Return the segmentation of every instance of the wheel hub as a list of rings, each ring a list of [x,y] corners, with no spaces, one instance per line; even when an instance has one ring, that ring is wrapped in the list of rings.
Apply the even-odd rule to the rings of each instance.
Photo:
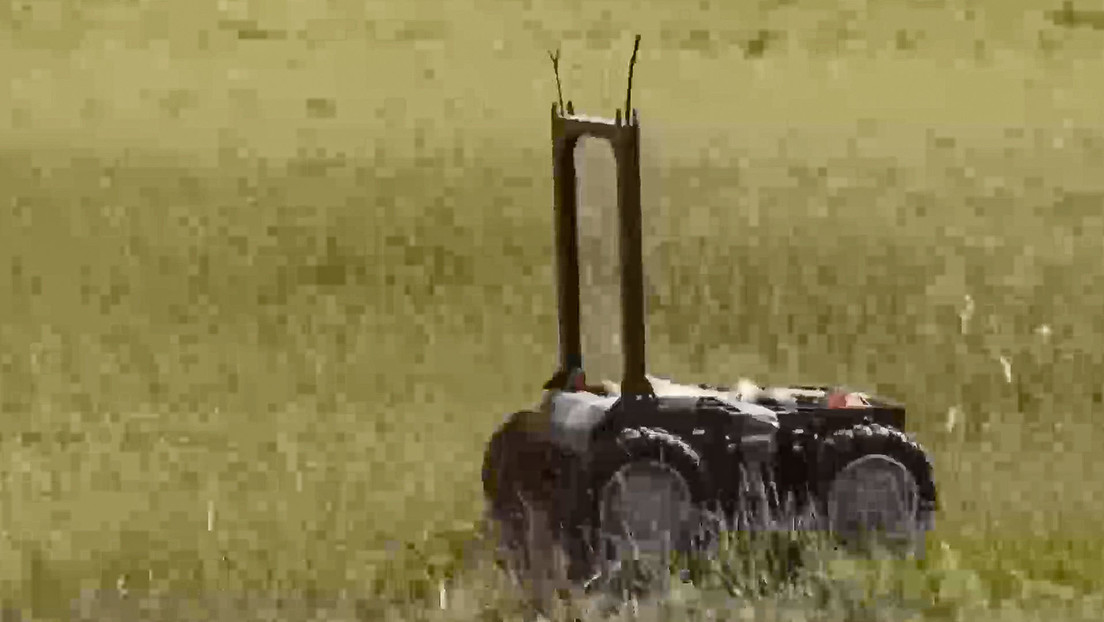
[[[915,528],[915,520],[918,496],[918,490],[914,479],[906,468],[896,460],[884,455],[869,455],[853,462],[843,469],[829,489],[828,516],[832,530],[844,535],[879,534],[895,539],[911,535]]]

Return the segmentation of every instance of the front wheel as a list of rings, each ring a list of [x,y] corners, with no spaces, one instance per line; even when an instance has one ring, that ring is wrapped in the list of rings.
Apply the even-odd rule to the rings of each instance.
[[[902,544],[914,546],[920,542],[917,537],[930,528],[936,500],[932,466],[924,450],[900,431],[876,424],[861,424],[834,433],[824,440],[818,451],[817,510],[826,521],[829,530],[846,542],[867,543],[873,537],[892,547]]]

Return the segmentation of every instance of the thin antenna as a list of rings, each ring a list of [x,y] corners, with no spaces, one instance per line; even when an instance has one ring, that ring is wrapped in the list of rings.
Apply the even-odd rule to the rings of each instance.
[[[628,84],[626,96],[626,103],[625,107],[626,121],[629,122],[629,120],[633,115],[631,104],[631,95],[633,72],[639,46],[641,36],[638,33],[635,37],[633,52],[630,60],[628,76]]]
[[[548,55],[552,62],[556,81],[558,98],[560,113],[562,116],[564,107],[563,104],[561,84],[558,69],[561,49],[557,48],[555,55],[549,50]]]

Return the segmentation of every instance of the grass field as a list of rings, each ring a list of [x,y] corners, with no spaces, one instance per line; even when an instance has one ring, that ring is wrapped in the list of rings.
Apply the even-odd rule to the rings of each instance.
[[[312,606],[334,605],[317,619],[517,620],[517,602],[467,548],[481,514],[478,468],[484,441],[506,413],[531,404],[555,361],[548,110],[556,91],[545,51],[562,43],[565,94],[580,110],[610,116],[623,99],[624,71],[634,31],[643,35],[633,98],[642,119],[651,370],[686,381],[841,382],[862,386],[907,402],[913,431],[933,451],[943,505],[925,562],[834,568],[832,576],[859,576],[863,592],[745,598],[692,589],[648,616],[706,619],[1104,619],[1104,498],[1101,409],[1104,383],[1104,59],[1094,13],[1068,12],[1052,19],[1028,2],[778,2],[731,9],[720,3],[640,2],[631,11],[617,3],[363,2],[38,2],[0,6],[0,75],[11,87],[0,106],[0,593],[5,608],[38,619],[129,619],[149,596],[153,619],[174,619],[173,606],[219,606],[203,619],[310,619]],[[211,600],[253,594],[256,606]],[[587,203],[613,200],[588,184]]]

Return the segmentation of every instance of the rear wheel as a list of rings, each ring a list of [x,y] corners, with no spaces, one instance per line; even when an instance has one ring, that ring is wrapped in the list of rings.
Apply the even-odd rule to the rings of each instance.
[[[591,586],[638,594],[665,590],[669,576],[671,555],[675,553],[691,553],[703,545],[703,505],[707,497],[706,477],[699,456],[685,442],[662,430],[647,428],[633,428],[624,431],[599,453],[594,479],[595,505],[595,579]]]
[[[496,536],[500,558],[508,573],[520,582],[526,582],[542,563],[549,560],[556,545],[556,526],[559,522],[555,513],[559,480],[567,460],[555,448],[525,432],[516,422],[528,413],[518,413],[493,435],[486,449],[483,465],[483,482],[487,514]]]
[[[577,458],[526,430],[524,418],[538,414],[524,412],[513,415],[492,437],[484,454],[483,481],[489,522],[497,537],[498,555],[501,566],[521,591],[532,610],[547,617],[554,611],[556,601],[569,586],[572,560],[570,544],[571,516],[572,505],[567,497],[577,476]]]

